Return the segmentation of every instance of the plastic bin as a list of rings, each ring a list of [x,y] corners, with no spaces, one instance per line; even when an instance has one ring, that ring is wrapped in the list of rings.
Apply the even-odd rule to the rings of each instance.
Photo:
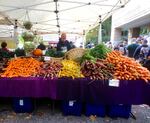
[[[87,103],[86,106],[85,114],[86,116],[95,115],[101,117],[105,117],[106,111],[105,105],[99,104],[95,104]]]
[[[63,101],[62,104],[62,111],[64,115],[68,115],[81,116],[82,108],[82,103],[74,100],[75,101]]]
[[[120,117],[125,118],[129,118],[130,116],[132,106],[130,105],[124,105],[120,104],[118,105],[112,105],[108,107],[108,116],[109,116],[113,118]]]
[[[34,108],[33,103],[31,98],[13,98],[12,105],[13,110],[17,113],[29,113],[33,112]]]

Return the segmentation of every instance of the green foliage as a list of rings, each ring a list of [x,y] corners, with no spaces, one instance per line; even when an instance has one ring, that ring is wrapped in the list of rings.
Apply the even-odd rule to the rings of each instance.
[[[30,30],[32,28],[33,24],[29,21],[25,21],[23,24],[23,26],[26,28],[24,29]]]
[[[95,59],[90,53],[90,50],[87,50],[85,54],[83,55],[81,59],[81,63],[82,63],[87,60],[94,61],[96,61],[96,57]]]
[[[35,36],[31,33],[27,32],[23,32],[25,33],[22,33],[22,38],[24,39],[24,43],[26,41],[31,41],[32,42],[33,41]]]
[[[102,41],[105,42],[110,41],[111,31],[111,17],[107,19],[107,20],[102,23]]]
[[[99,26],[96,27],[88,32],[86,36],[86,44],[89,42],[94,43],[96,45],[97,44],[98,36],[98,30]]]
[[[146,35],[150,32],[149,31],[148,27],[141,27],[140,30],[140,34],[142,35]]]
[[[55,57],[56,55],[56,49],[50,49],[48,50],[47,50],[45,54],[46,56]]]
[[[26,42],[24,45],[25,52],[27,53],[27,54],[31,52],[35,49],[35,45],[31,42]]]
[[[107,53],[111,52],[111,49],[108,48],[102,43],[98,45],[94,48],[89,50],[87,50],[87,51],[82,57],[80,62],[82,63],[86,61],[87,60],[94,62],[98,59],[105,59],[107,55]]]
[[[102,23],[102,41],[105,42],[109,41],[110,40],[111,30],[111,18],[108,18],[107,20]],[[99,25],[89,31],[86,36],[86,44],[89,42],[94,43],[96,45],[98,42],[98,37]]]
[[[105,59],[107,55],[107,53],[111,51],[112,50],[108,48],[102,43],[98,45],[94,48],[90,50],[90,55],[91,55],[95,58]]]

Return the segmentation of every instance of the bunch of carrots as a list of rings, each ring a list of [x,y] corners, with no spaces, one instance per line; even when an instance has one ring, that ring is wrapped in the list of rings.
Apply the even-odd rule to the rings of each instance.
[[[3,69],[6,71],[0,76],[3,77],[11,77],[9,78],[14,77],[26,77],[35,76],[38,72],[42,63],[33,58],[15,58],[17,59],[12,59],[9,63],[8,61],[8,65],[7,68]]]
[[[147,81],[150,80],[150,71],[146,68],[143,67],[137,62],[133,59],[122,55],[119,51],[113,51],[109,53],[108,52],[106,60],[110,63],[114,65],[115,72],[114,73],[114,77],[115,79],[124,80],[134,80],[141,79],[145,81],[145,82],[149,82]]]

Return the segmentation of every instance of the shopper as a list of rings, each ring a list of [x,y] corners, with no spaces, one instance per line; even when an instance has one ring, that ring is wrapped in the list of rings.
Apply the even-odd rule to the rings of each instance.
[[[5,42],[3,42],[1,43],[0,56],[1,61],[3,58],[9,58],[14,57],[14,53],[8,50],[7,45],[7,43]]]
[[[138,41],[138,39],[137,41],[134,37],[131,42],[133,43],[127,46],[127,56],[133,58],[134,53],[137,47],[139,46]]]
[[[142,64],[144,62],[144,58],[145,60],[147,56],[150,49],[150,48],[147,43],[147,40],[143,39],[142,41],[142,45],[141,45],[137,47],[133,56],[136,60],[139,60]]]
[[[122,42],[121,42],[119,46],[119,51],[122,52],[123,55],[126,55],[126,50]]]
[[[7,43],[6,42],[2,42],[1,45],[1,51],[4,51],[9,52],[9,50],[7,48]]]
[[[66,52],[70,50],[71,48],[71,46],[68,40],[66,40],[66,33],[62,33],[58,43],[57,46],[57,51],[65,53]]]
[[[108,48],[113,49],[113,46],[111,41],[109,41],[106,45]]]

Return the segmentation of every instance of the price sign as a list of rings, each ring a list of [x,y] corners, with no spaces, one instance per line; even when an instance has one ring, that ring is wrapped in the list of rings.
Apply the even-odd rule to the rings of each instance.
[[[69,101],[69,106],[73,106],[75,101]]]
[[[25,105],[24,104],[23,100],[19,100],[20,107],[21,106]]]
[[[44,61],[49,61],[51,58],[52,57],[46,56],[44,57]]]
[[[120,81],[116,79],[111,79],[113,80],[109,80],[109,86],[118,87],[119,87],[119,83]]]

